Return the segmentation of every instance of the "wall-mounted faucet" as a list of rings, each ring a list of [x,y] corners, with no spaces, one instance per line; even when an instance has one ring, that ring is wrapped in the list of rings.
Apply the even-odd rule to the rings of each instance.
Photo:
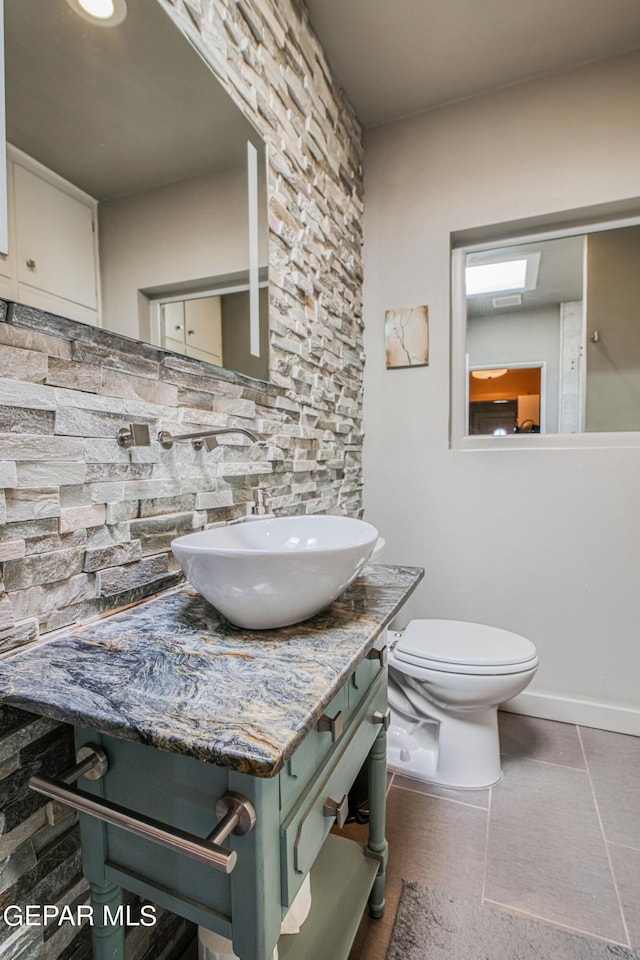
[[[266,442],[250,431],[244,428],[228,427],[196,432],[174,436],[168,431],[159,431],[158,440],[164,449],[171,449],[174,442],[191,441],[194,448],[199,449],[204,448],[208,451],[215,449],[217,445],[216,437],[225,434],[240,434],[250,439],[252,443],[261,446],[267,446]]]
[[[119,445],[128,448],[135,446],[149,446],[151,441],[150,436],[150,432],[148,424],[140,424],[132,423],[127,427],[123,427],[118,430],[116,438]]]

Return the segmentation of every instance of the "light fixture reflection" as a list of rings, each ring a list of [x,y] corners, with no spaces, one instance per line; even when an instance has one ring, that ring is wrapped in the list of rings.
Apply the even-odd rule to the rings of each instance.
[[[115,7],[113,0],[78,0],[79,4],[89,15],[99,19],[108,19],[114,15]]]
[[[508,369],[502,368],[503,369],[480,370],[471,371],[471,376],[477,379],[484,380],[489,380],[501,377],[508,373]]]
[[[121,23],[125,18],[127,13],[126,0],[67,0],[70,7],[81,17],[97,26],[115,26]]]

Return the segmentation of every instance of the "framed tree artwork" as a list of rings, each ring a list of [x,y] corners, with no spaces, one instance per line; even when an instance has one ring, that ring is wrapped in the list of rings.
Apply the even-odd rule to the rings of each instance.
[[[386,365],[387,369],[429,365],[429,341],[428,306],[415,306],[417,307],[389,309],[385,313],[385,333]]]

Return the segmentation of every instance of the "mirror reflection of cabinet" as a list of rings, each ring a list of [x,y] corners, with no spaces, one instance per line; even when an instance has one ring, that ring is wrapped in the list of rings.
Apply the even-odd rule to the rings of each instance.
[[[196,359],[200,359],[221,366],[223,362],[222,351],[222,316],[220,295],[161,304],[161,330],[162,346],[175,352]]]
[[[248,285],[241,283],[190,297],[176,293],[169,298],[167,294],[154,298],[149,319],[150,342],[183,355],[240,371],[246,375],[259,380],[268,380],[268,328],[263,324],[260,329],[260,357],[250,357],[250,290]],[[268,286],[264,280],[258,290],[260,316],[268,316]]]
[[[250,289],[249,311],[243,310],[237,324],[243,350],[224,349],[224,361],[234,371],[268,380],[268,298],[261,293],[268,280],[267,156],[264,141],[215,76],[203,55],[175,22],[180,15],[155,0],[136,0],[126,6],[126,16],[111,24],[78,15],[66,0],[14,0],[4,5],[5,63],[7,140],[65,182],[63,201],[71,188],[97,201],[95,233],[87,234],[87,217],[79,229],[83,241],[68,235],[67,223],[84,220],[84,211],[67,205],[61,214],[57,193],[36,204],[43,220],[48,209],[52,214],[43,242],[57,257],[43,282],[44,260],[11,236],[5,260],[0,257],[0,295],[145,342],[161,344],[149,316],[160,295],[205,296],[233,283]],[[221,353],[195,335],[190,348],[181,340],[181,353],[221,364]],[[1,113],[6,106],[0,69],[0,145],[4,142]],[[2,247],[2,165],[0,161],[0,251]],[[18,285],[18,250],[23,263]],[[81,286],[93,270],[91,283]]]
[[[99,323],[99,299],[97,285],[97,260],[96,201],[85,193],[20,151],[8,145],[8,192],[9,255],[2,258],[0,269],[0,293],[9,299],[95,325]]]

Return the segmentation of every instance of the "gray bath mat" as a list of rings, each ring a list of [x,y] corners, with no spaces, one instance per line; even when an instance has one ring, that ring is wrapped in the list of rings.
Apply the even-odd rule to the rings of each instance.
[[[627,949],[571,934],[543,924],[514,916],[469,900],[452,898],[445,893],[432,891],[417,883],[404,881],[403,887],[386,960],[615,960],[640,960],[640,955]]]

